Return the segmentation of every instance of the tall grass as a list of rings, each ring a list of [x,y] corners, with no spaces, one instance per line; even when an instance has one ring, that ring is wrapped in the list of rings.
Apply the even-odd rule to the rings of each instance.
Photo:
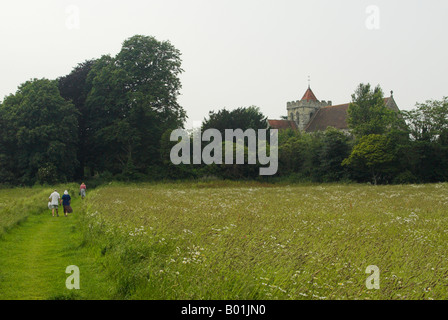
[[[97,247],[102,255],[102,262],[115,285],[115,298],[138,299],[448,299],[448,261],[446,245],[448,238],[448,184],[393,186],[342,185],[276,185],[219,181],[215,182],[160,184],[111,185],[92,191],[84,204],[85,213],[83,219],[85,241]],[[380,290],[366,289],[366,267],[376,265],[380,270]]]
[[[39,214],[48,210],[48,198],[55,188],[57,188],[62,197],[63,190],[68,190],[72,196],[77,194],[77,185],[73,184],[68,184],[66,185],[59,185],[55,187],[43,186],[37,186],[30,188],[20,188],[0,189],[0,238],[10,229],[26,220],[29,215],[34,214]]]

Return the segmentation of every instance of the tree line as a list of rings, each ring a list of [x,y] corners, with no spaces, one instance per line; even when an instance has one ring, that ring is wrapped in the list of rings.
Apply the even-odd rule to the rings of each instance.
[[[100,58],[83,62],[76,66],[70,74],[54,80],[42,79],[33,79],[19,86],[17,92],[6,97],[0,106],[0,183],[31,185],[35,183],[51,183],[78,180],[101,174],[116,176],[122,175],[134,180],[149,175],[161,165],[160,150],[161,137],[163,133],[182,126],[186,118],[185,110],[178,104],[177,99],[181,85],[179,76],[183,71],[181,67],[181,53],[168,41],[161,42],[152,37],[138,35],[124,41],[120,52],[115,56],[105,55]]]
[[[304,133],[291,131],[280,133],[279,150],[281,176],[295,176],[298,180],[304,180],[320,182],[349,181],[380,183],[413,183],[440,182],[448,180],[448,98],[444,97],[441,101],[432,100],[417,104],[415,110],[395,112],[386,106],[383,92],[379,86],[371,88],[370,84],[360,84],[353,95],[348,110],[348,120],[349,134],[329,127],[324,132]]]
[[[181,86],[181,53],[168,41],[159,41],[152,37],[137,35],[124,41],[120,52],[115,56],[107,55],[80,63],[70,73],[55,80],[43,79],[32,79],[20,85],[16,93],[8,96],[0,104],[0,183],[12,185],[32,185],[36,183],[53,183],[87,179],[122,180],[183,179],[214,177],[232,179],[258,179],[325,182],[340,181],[352,181],[378,183],[414,183],[448,181],[448,98],[418,103],[414,110],[395,112],[386,107],[380,86],[373,88],[368,84],[360,84],[352,96],[348,111],[349,133],[330,128],[321,132],[307,133],[291,130],[281,130],[278,135],[279,168],[276,177],[258,177],[259,165],[173,165],[170,160],[170,151],[175,142],[169,140],[173,129],[183,128],[187,115],[177,100]],[[201,130],[213,128],[222,132],[226,129],[267,129],[267,119],[256,105],[229,110],[211,111],[202,124]]]

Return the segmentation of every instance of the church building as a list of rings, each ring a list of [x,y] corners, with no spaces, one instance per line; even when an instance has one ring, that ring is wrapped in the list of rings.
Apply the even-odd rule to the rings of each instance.
[[[301,100],[289,102],[287,102],[287,114],[288,120],[268,120],[268,124],[269,128],[282,130],[288,128],[308,132],[323,131],[327,129],[327,127],[331,127],[348,132],[349,130],[347,122],[348,115],[347,111],[350,103],[335,105],[333,106],[331,101],[318,100],[309,86]],[[385,103],[387,107],[395,111],[399,111],[399,109],[393,98],[393,93],[391,90],[391,96],[385,99]]]

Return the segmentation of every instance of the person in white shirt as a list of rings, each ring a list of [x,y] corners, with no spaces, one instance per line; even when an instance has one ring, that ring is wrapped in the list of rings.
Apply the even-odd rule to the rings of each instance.
[[[55,210],[57,215],[59,218],[58,211],[58,206],[61,202],[62,201],[60,195],[57,191],[56,188],[53,193],[50,195],[49,199],[52,211],[52,215],[54,218],[54,216]]]

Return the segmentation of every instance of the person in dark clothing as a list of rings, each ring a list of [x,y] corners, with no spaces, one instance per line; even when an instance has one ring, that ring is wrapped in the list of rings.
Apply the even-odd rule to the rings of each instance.
[[[62,203],[64,211],[65,216],[67,217],[69,212],[70,213],[71,213],[71,209],[70,205],[71,201],[71,198],[67,190],[65,190],[64,195],[62,197]]]

